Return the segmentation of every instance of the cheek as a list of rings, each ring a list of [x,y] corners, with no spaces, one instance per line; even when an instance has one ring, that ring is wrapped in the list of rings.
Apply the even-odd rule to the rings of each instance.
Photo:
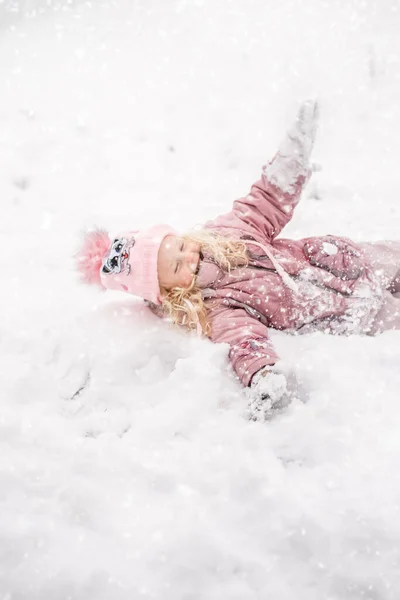
[[[158,276],[161,284],[166,287],[170,287],[174,285],[175,277],[176,277],[173,270],[168,262],[164,261],[159,261],[158,268]]]
[[[183,273],[182,274],[181,282],[183,287],[188,287],[192,282],[193,277],[193,273],[188,269]]]

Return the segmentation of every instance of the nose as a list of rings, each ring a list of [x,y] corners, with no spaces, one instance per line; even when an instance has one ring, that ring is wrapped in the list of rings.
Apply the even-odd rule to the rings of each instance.
[[[185,252],[185,258],[186,262],[191,262],[195,259],[196,255],[195,251],[189,250]]]
[[[191,249],[186,252],[185,261],[188,266],[191,267],[193,266],[193,269],[196,269],[199,258],[199,254],[197,250]]]

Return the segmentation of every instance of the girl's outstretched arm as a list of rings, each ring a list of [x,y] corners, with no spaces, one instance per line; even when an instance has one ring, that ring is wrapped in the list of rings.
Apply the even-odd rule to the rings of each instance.
[[[279,358],[268,336],[268,328],[241,308],[235,308],[220,306],[211,310],[212,341],[218,343],[226,343],[230,344],[229,358],[236,373],[244,386],[248,386],[254,374],[264,367],[273,365],[278,362]]]
[[[219,217],[206,227],[228,228],[243,231],[247,234],[259,235],[271,242],[289,221],[300,198],[302,190],[311,172],[310,163],[310,158],[315,138],[319,113],[317,102],[309,100],[302,104],[296,119],[280,146],[276,155],[263,169],[261,179],[252,186],[249,194],[245,197],[235,201],[231,212]]]

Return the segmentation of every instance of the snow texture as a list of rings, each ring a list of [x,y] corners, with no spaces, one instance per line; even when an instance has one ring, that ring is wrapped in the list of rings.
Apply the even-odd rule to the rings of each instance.
[[[245,195],[263,165],[274,156],[283,134],[303,98],[319,97],[321,120],[313,156],[323,168],[312,178],[284,237],[332,233],[360,240],[399,239],[400,74],[400,16],[398,0],[345,1],[245,0],[130,0],[82,2],[0,1],[0,225],[2,281],[0,339],[2,366],[0,373],[0,599],[5,600],[262,600],[398,600],[400,593],[400,407],[400,332],[387,332],[375,338],[329,336],[320,332],[299,337],[273,331],[271,337],[285,363],[293,370],[302,394],[265,424],[245,419],[246,398],[227,365],[227,349],[172,330],[133,298],[80,285],[71,259],[82,229],[95,225],[116,231],[166,222],[183,231],[229,209],[233,199]]]
[[[308,100],[302,103],[295,121],[290,127],[279,147],[276,155],[272,161],[264,167],[264,173],[268,180],[283,191],[289,194],[294,194],[296,184],[301,176],[306,179],[311,167],[310,159],[314,144],[318,123],[319,110],[317,101],[312,100]]]
[[[326,254],[330,256],[335,255],[337,254],[338,250],[337,246],[334,245],[334,244],[326,242],[324,242],[323,245],[323,249]]]

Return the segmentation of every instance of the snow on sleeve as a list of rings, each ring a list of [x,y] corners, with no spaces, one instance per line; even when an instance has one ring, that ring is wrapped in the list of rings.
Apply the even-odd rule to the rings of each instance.
[[[245,387],[249,384],[253,375],[264,366],[275,364],[279,359],[271,341],[269,340],[267,327],[254,318],[250,317],[244,309],[226,307],[218,308],[211,311],[212,341],[219,343],[226,343],[230,344],[229,358],[236,373]]]

